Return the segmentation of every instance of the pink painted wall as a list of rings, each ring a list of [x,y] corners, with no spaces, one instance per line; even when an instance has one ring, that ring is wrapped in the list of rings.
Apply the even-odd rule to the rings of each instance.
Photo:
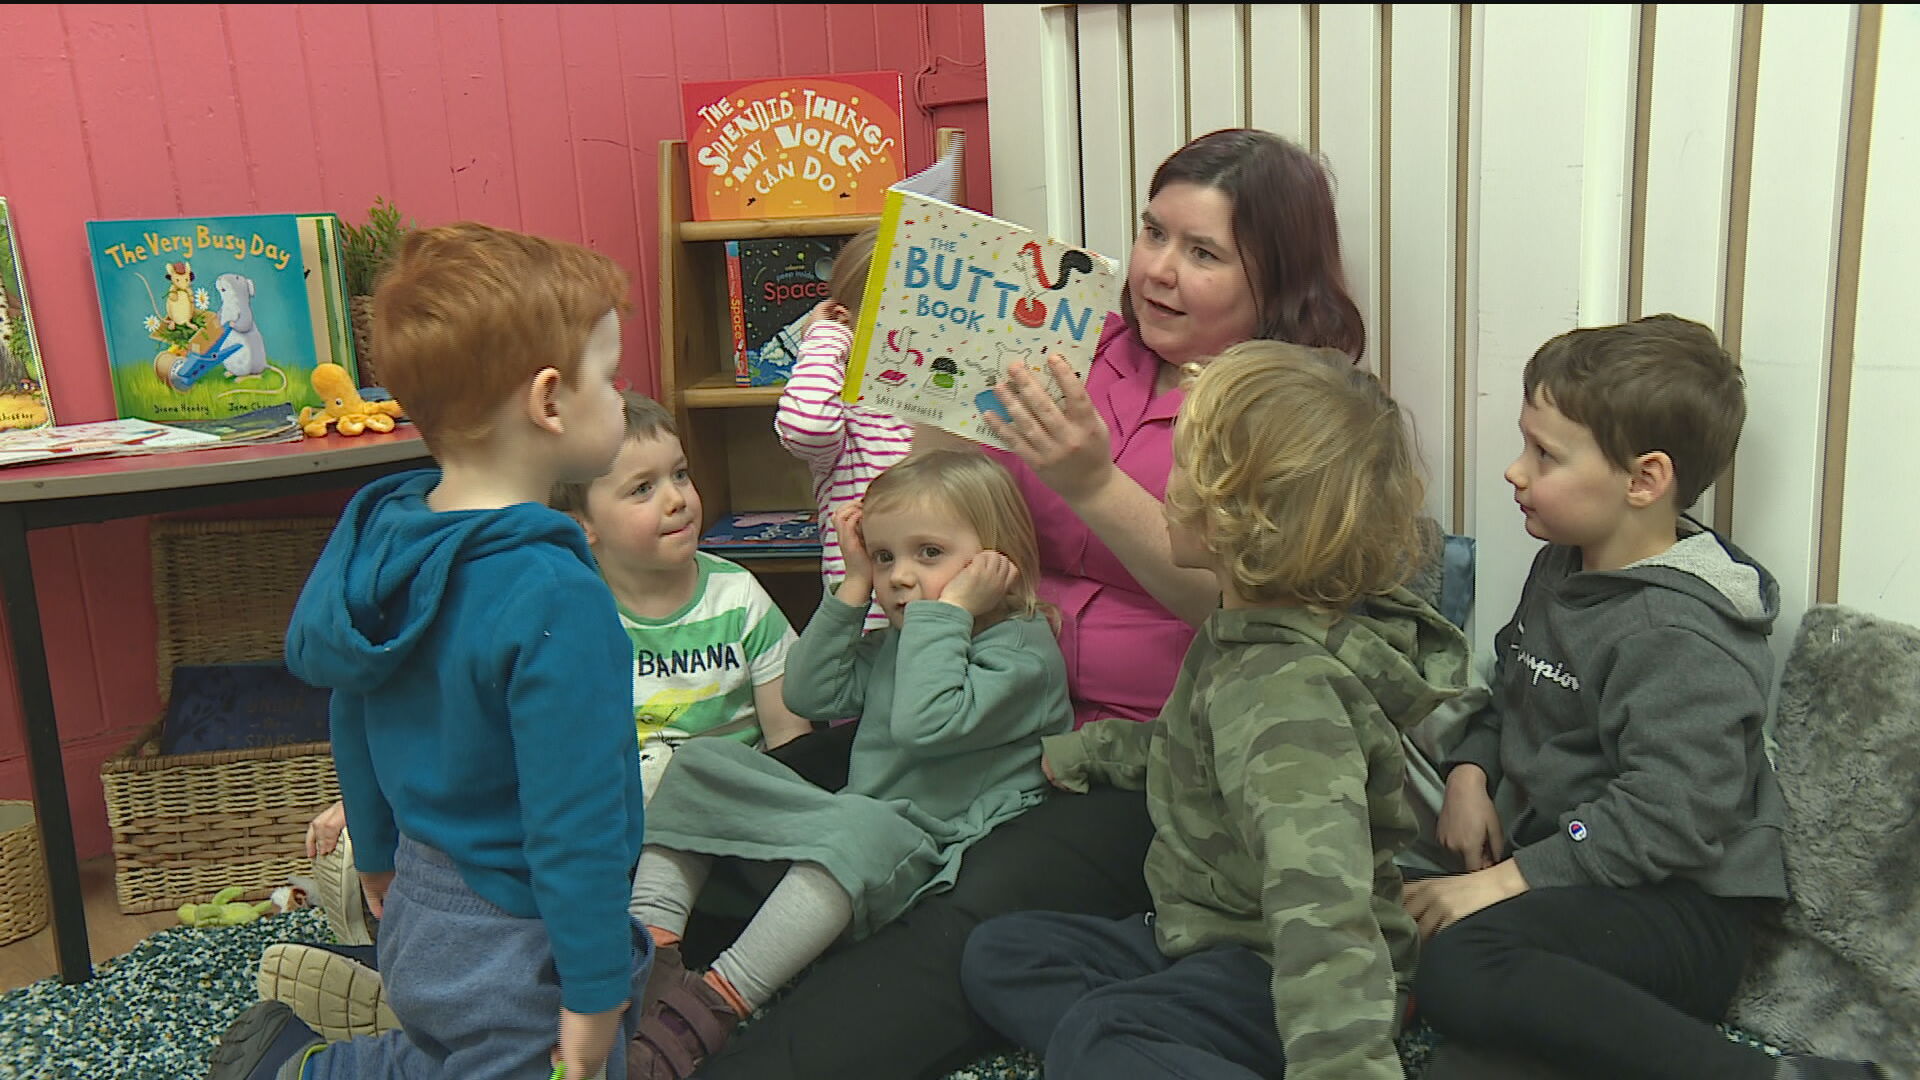
[[[657,387],[657,145],[684,136],[677,86],[683,80],[889,69],[906,76],[909,169],[928,164],[936,125],[968,131],[970,201],[990,209],[982,17],[980,5],[341,5],[0,5],[0,192],[9,198],[57,415],[67,423],[111,417],[112,401],[83,228],[89,218],[332,210],[357,223],[378,194],[424,224],[470,218],[584,243],[613,257],[633,273],[636,316],[625,336],[628,374],[642,387]],[[97,766],[157,715],[151,582],[144,519],[38,532],[32,550],[81,856],[110,848]],[[10,661],[0,655],[0,798],[27,798],[28,786]],[[227,517],[330,512],[338,498],[220,510]]]

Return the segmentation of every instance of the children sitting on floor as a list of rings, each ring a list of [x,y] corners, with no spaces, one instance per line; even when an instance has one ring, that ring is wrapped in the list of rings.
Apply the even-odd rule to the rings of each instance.
[[[1747,1080],[1880,1076],[1876,1066],[1768,1054],[1727,1040],[1716,1028],[1748,960],[1751,915],[1788,895],[1782,843],[1786,809],[1762,740],[1774,662],[1767,638],[1780,604],[1773,576],[1725,538],[1682,516],[1732,460],[1746,411],[1741,371],[1704,325],[1662,314],[1620,325],[1576,330],[1547,341],[1526,364],[1519,422],[1524,447],[1505,473],[1529,534],[1542,540],[1512,620],[1496,635],[1491,705],[1475,717],[1450,758],[1438,834],[1468,873],[1410,883],[1405,902],[1430,940],[1416,982],[1421,1012],[1450,1040],[1434,1057],[1433,1078],[1490,1076],[1499,1058],[1518,1054],[1574,1076]]]
[[[871,480],[909,454],[914,437],[911,427],[893,416],[842,398],[855,325],[862,310],[878,229],[872,226],[849,239],[836,256],[828,285],[828,298],[815,307],[804,335],[800,352],[777,406],[774,429],[781,444],[809,467],[820,520],[822,545],[821,574],[826,591],[834,590],[846,574],[835,523],[835,510],[863,499]],[[867,629],[886,627],[886,615],[876,608],[868,612]]]
[[[1031,521],[1011,479],[1000,466],[974,451],[913,456],[875,479],[865,499],[836,513],[847,575],[819,607],[792,653],[786,698],[799,714],[822,719],[859,715],[847,785],[835,793],[816,787],[774,758],[722,740],[691,740],[676,754],[650,807],[650,830],[635,878],[632,908],[662,946],[628,1062],[634,1077],[682,1079],[722,1046],[737,1024],[844,934],[860,938],[904,913],[925,894],[950,886],[967,847],[1045,798],[1039,739],[1071,727],[1064,660],[1035,591],[1037,557]],[[676,946],[716,856],[791,865],[741,936],[704,974],[684,969]],[[890,626],[862,635],[867,608],[876,599]]]
[[[1174,562],[1214,574],[1223,600],[1189,650],[1173,693],[1155,722],[1105,719],[1044,741],[1046,768],[1057,787],[1084,793],[1092,783],[1146,789],[1155,834],[1144,865],[1154,910],[1118,920],[1045,911],[987,920],[968,937],[962,975],[969,1002],[998,1031],[1043,1057],[1047,1077],[1262,1077],[1301,1080],[1399,1079],[1395,1038],[1417,948],[1393,857],[1413,839],[1416,822],[1404,796],[1401,733],[1465,686],[1468,648],[1459,630],[1400,584],[1418,559],[1423,486],[1403,415],[1375,378],[1335,352],[1259,340],[1235,346],[1204,366],[1177,417],[1166,516]]]

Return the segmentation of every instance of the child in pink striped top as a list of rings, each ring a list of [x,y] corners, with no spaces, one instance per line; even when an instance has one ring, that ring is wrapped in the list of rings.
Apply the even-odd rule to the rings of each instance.
[[[833,511],[863,497],[872,478],[906,456],[912,445],[910,425],[861,404],[847,404],[841,397],[852,340],[852,324],[860,311],[878,230],[870,228],[848,240],[835,260],[827,298],[815,309],[790,378],[778,404],[774,427],[781,445],[808,465],[812,476],[822,535],[822,579],[828,592],[837,587],[846,570],[833,521]],[[865,622],[868,630],[886,626],[885,614],[872,607]]]

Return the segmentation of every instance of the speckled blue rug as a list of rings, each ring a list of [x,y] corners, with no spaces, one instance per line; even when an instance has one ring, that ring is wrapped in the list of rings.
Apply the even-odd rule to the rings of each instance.
[[[201,1080],[211,1048],[234,1017],[258,999],[256,977],[260,955],[269,944],[285,941],[319,943],[334,940],[320,911],[308,909],[272,916],[244,926],[215,929],[172,928],[154,933],[128,953],[100,964],[91,982],[69,986],[52,977],[0,996],[0,1080]]]
[[[0,996],[0,1080],[201,1080],[209,1051],[235,1016],[257,1000],[256,973],[262,951],[275,942],[325,943],[334,940],[321,913],[309,908],[267,918],[245,926],[205,930],[180,927],[157,932],[128,953],[99,965],[93,981],[69,987],[52,977]],[[991,1055],[953,1074],[948,1080],[1034,1080],[1041,1075],[1037,1059],[1023,1051]],[[1419,1022],[1399,1040],[1407,1080],[1419,1078],[1438,1039],[1432,1029]],[[1724,1027],[1730,1039],[1765,1048],[1761,1041]]]

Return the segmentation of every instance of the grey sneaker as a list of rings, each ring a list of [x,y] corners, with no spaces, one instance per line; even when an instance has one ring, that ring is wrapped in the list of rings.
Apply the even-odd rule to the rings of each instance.
[[[270,944],[263,953],[258,974],[258,992],[262,1001],[279,1001],[290,1007],[299,1019],[328,1042],[373,1035],[401,1027],[387,1002],[380,972],[346,954],[323,947],[288,943]]]
[[[321,909],[337,939],[345,945],[369,945],[373,943],[370,921],[354,861],[350,830],[343,829],[333,850],[315,857],[312,864],[313,879],[317,889],[311,899]]]

